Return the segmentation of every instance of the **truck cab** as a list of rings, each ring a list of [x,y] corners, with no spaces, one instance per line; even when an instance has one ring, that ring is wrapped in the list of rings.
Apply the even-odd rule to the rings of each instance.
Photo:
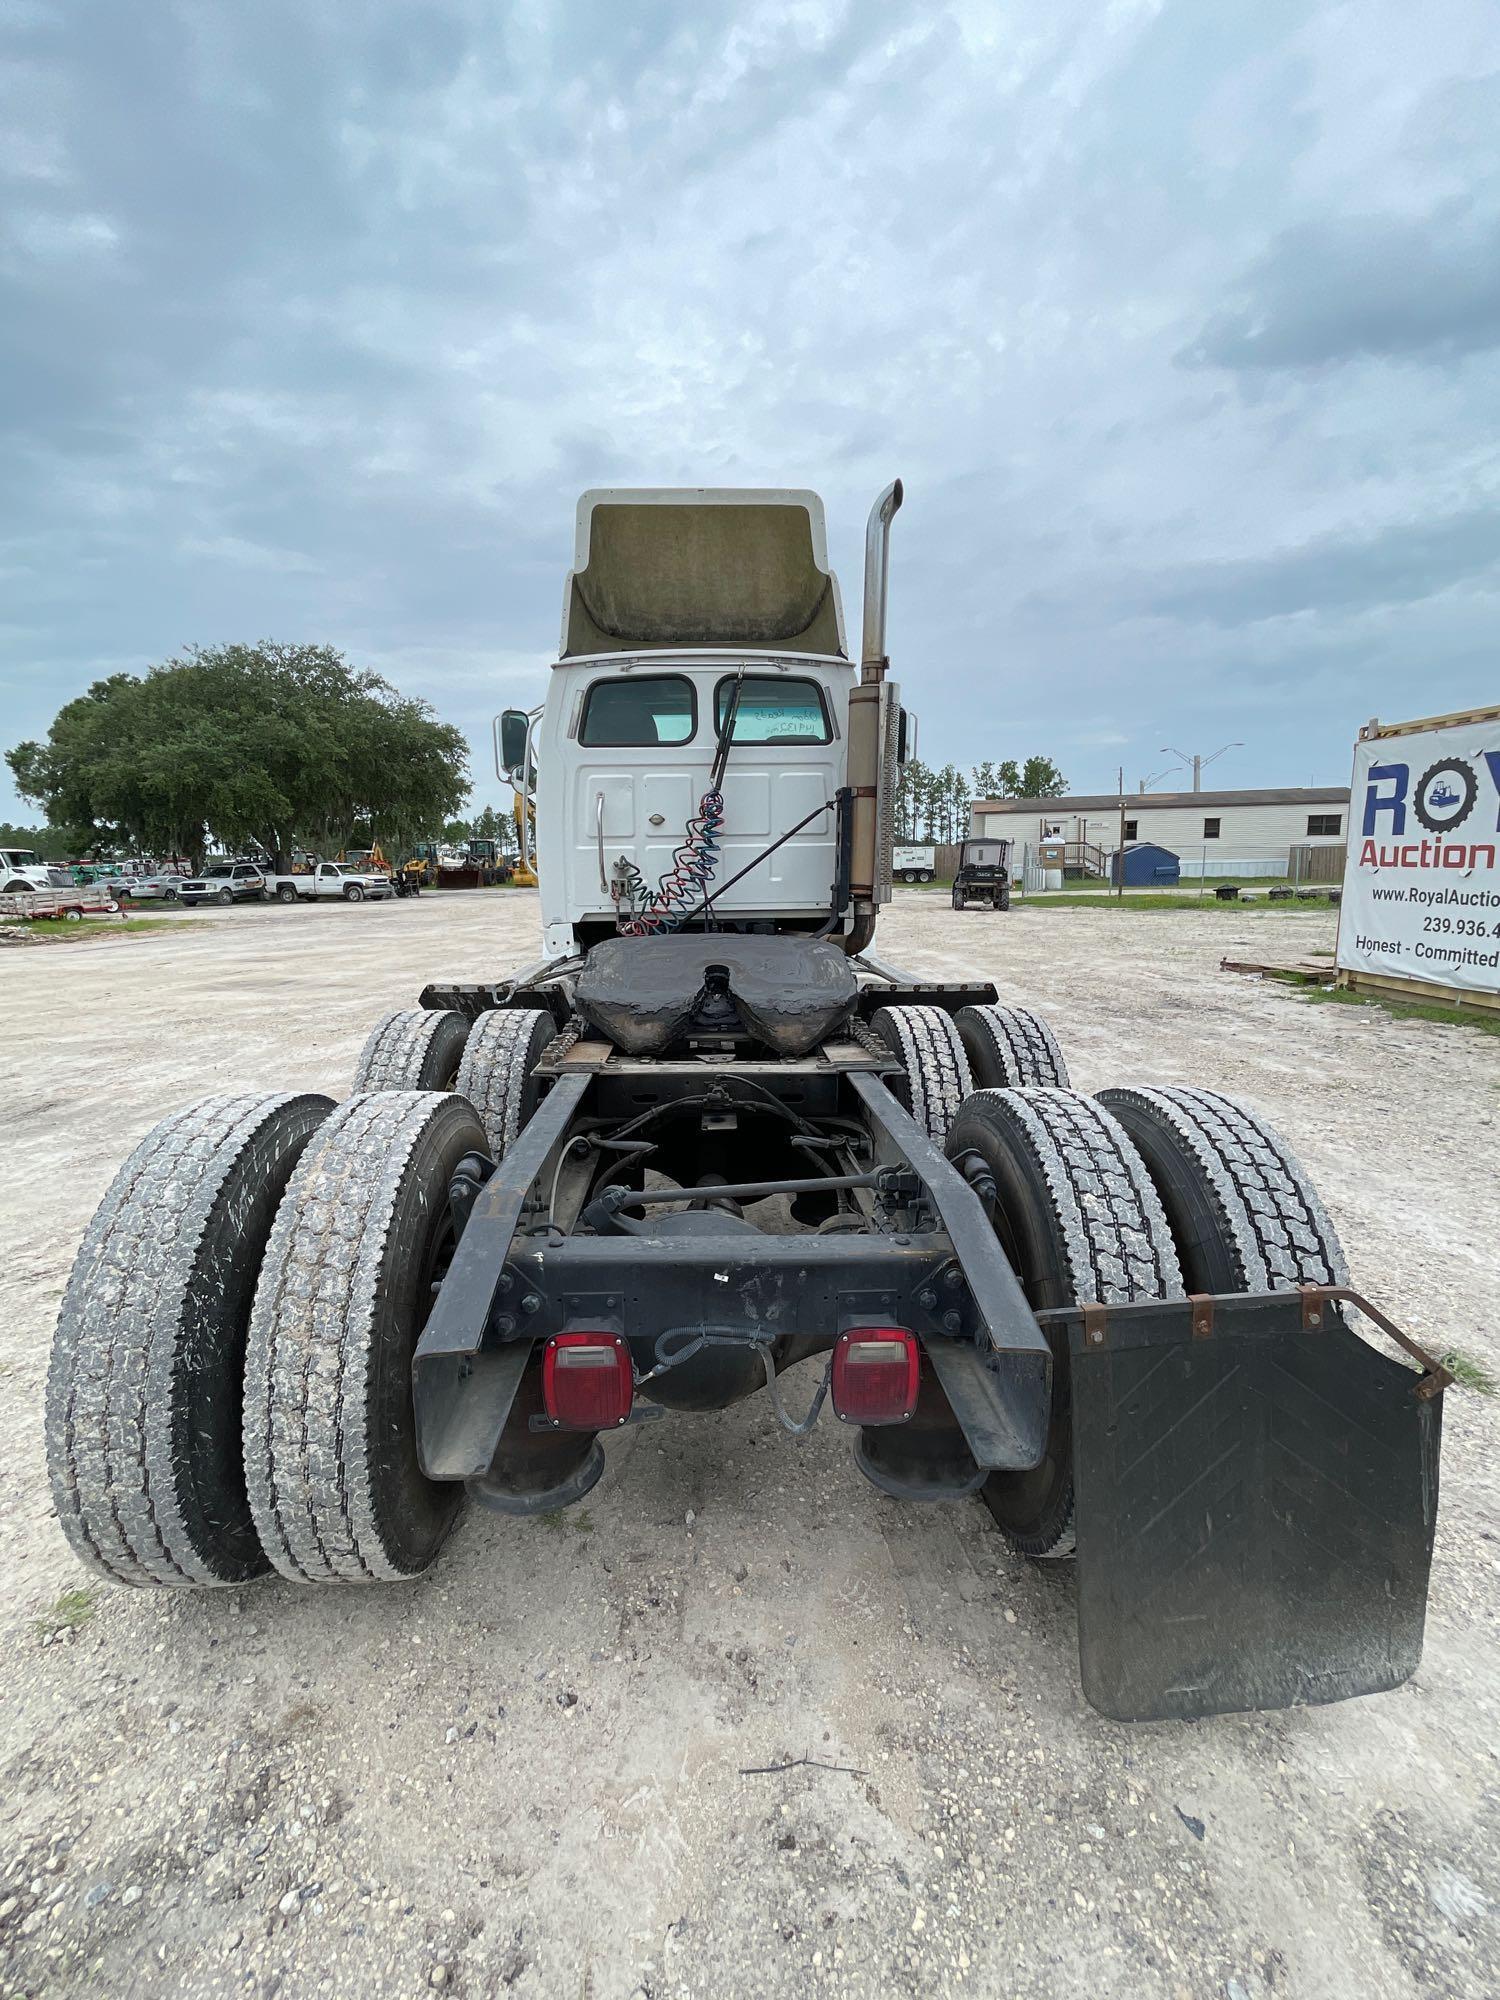
[[[52,886],[52,875],[49,868],[35,851],[22,848],[0,849],[0,892],[18,893]]]
[[[899,499],[899,483],[886,497],[878,544],[880,656],[861,667],[849,656],[839,587],[828,561],[822,500],[804,489],[591,489],[577,503],[574,565],[566,580],[560,649],[540,708],[500,719],[511,750],[496,760],[534,802],[545,956],[564,959],[646,916],[651,926],[834,935],[858,950],[891,886],[889,800],[902,733],[898,690],[884,678],[884,534]]]

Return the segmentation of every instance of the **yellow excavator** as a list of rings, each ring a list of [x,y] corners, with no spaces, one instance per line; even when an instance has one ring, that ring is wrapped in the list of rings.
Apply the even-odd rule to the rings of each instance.
[[[534,802],[526,798],[518,787],[513,793],[513,817],[516,825],[518,858],[513,868],[511,879],[514,886],[535,889],[538,885]]]

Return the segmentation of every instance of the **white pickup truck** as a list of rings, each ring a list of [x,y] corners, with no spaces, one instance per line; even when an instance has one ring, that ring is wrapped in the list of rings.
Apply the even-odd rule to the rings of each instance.
[[[349,864],[320,861],[307,873],[279,874],[263,870],[267,893],[288,904],[297,900],[340,899],[351,902],[389,898],[395,894],[391,878],[383,873],[361,869]]]

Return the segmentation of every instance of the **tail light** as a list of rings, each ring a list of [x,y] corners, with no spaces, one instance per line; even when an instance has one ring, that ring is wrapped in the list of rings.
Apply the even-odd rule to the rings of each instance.
[[[543,1398],[548,1417],[565,1429],[596,1431],[625,1424],[633,1405],[633,1371],[629,1347],[618,1335],[600,1332],[565,1332],[547,1340],[543,1360]]]
[[[919,1388],[920,1356],[916,1337],[907,1329],[874,1327],[849,1329],[840,1336],[833,1351],[831,1392],[835,1411],[841,1421],[863,1425],[882,1425],[906,1421],[915,1409]]]

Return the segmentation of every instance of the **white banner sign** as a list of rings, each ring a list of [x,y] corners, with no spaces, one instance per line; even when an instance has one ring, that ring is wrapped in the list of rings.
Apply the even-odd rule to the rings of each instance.
[[[1349,818],[1349,844],[1337,950],[1339,967],[1489,993],[1500,992],[1500,718],[1359,741],[1356,749]]]

